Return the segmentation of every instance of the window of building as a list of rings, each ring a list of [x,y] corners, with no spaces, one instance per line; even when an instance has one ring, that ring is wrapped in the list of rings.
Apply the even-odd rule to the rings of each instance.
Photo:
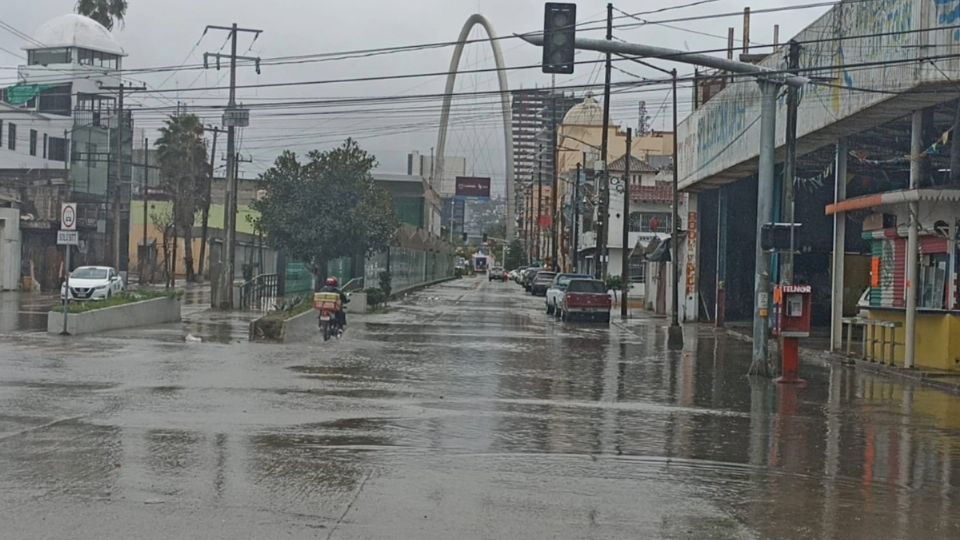
[[[72,62],[72,48],[51,48],[49,49],[41,49],[28,51],[28,65],[36,65],[63,64],[67,64]]]
[[[36,156],[37,152],[38,132],[34,129],[30,129],[29,134],[29,152],[31,156]]]
[[[72,84],[66,84],[62,85],[58,85],[43,92],[39,95],[37,111],[42,113],[69,116],[71,113],[71,102]]]
[[[44,133],[43,138],[42,157],[47,160],[48,154],[48,135]]]
[[[55,137],[49,137],[48,159],[58,161],[66,161],[66,139]]]
[[[947,274],[949,259],[948,253],[926,255],[922,257],[919,275],[919,289],[920,296],[918,300],[919,307],[933,309],[945,309]]]
[[[2,147],[3,139],[3,120],[0,120],[0,147]]]
[[[16,150],[16,124],[12,123],[9,123],[7,133],[8,139],[7,144],[9,150]]]

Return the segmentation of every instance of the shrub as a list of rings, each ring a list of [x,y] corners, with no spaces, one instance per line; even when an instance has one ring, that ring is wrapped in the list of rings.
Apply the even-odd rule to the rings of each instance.
[[[392,274],[388,271],[382,271],[379,275],[379,288],[386,299],[391,295],[392,289]]]
[[[383,305],[385,302],[387,297],[385,293],[382,289],[378,288],[369,288],[364,291],[367,295],[367,300],[368,306],[373,307],[377,307]]]

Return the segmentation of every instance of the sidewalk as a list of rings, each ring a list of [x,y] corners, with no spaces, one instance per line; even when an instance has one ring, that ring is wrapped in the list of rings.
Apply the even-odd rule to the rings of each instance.
[[[815,328],[810,338],[801,339],[800,355],[801,361],[806,363],[839,364],[869,373],[880,374],[899,379],[913,381],[925,386],[960,395],[960,372],[954,372],[937,370],[910,369],[869,361],[856,356],[847,356],[841,353],[830,351],[829,329]],[[746,321],[727,322],[724,329],[731,337],[753,343],[752,324]],[[773,339],[770,353],[779,357],[779,347]],[[858,350],[855,344],[854,353]]]

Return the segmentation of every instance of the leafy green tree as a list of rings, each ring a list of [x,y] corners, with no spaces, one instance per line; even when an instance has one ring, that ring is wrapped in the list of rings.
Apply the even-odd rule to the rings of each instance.
[[[191,114],[179,116],[171,116],[160,130],[161,136],[156,142],[162,187],[171,197],[173,201],[174,231],[173,260],[176,261],[177,238],[182,234],[185,247],[184,260],[187,280],[191,282],[195,280],[193,260],[193,228],[195,217],[203,202],[210,173],[206,158],[206,146],[203,137],[203,125],[197,116]]]
[[[128,4],[126,0],[78,0],[75,7],[77,13],[88,17],[100,23],[109,30],[113,29],[115,22],[119,22],[122,25],[124,21]]]
[[[360,148],[354,140],[348,138],[341,146],[327,151],[310,151],[302,163],[294,152],[286,151],[279,156],[272,167],[260,176],[267,195],[251,206],[261,213],[261,225],[269,244],[292,258],[310,264],[319,278],[326,277],[327,262],[340,257],[362,255],[385,249],[394,237],[399,225],[389,194],[375,185],[371,172],[376,164],[375,158]]]
[[[518,239],[513,239],[510,244],[505,257],[504,266],[506,270],[513,270],[518,268],[527,264],[525,251],[522,242]]]

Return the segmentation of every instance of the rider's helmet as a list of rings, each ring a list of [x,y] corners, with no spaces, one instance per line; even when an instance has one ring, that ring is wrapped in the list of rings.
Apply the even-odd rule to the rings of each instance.
[[[336,277],[327,277],[325,281],[325,285],[335,287],[339,286],[338,285],[338,281]]]

